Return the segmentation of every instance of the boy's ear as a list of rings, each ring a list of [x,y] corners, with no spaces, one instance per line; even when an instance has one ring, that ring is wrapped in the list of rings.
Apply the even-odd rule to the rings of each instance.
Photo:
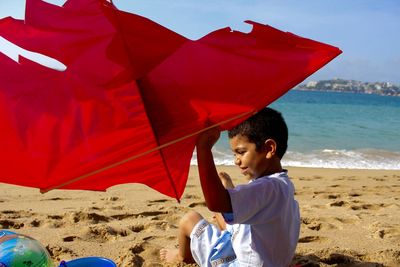
[[[265,142],[265,144],[266,158],[269,159],[273,157],[276,153],[277,146],[276,142],[272,139],[267,139]]]

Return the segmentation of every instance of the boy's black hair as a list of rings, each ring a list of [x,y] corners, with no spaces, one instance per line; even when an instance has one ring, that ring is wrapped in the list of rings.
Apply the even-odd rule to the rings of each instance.
[[[266,107],[248,119],[243,122],[227,132],[230,139],[238,135],[246,136],[250,142],[255,143],[257,151],[260,151],[263,147],[267,139],[272,139],[276,142],[277,146],[277,154],[279,158],[282,158],[285,153],[287,149],[288,135],[288,129],[286,124],[280,112],[270,108]]]

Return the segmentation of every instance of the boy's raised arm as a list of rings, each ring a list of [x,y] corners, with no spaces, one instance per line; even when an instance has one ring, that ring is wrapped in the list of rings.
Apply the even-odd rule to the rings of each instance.
[[[211,150],[213,146],[219,138],[220,134],[219,130],[217,128],[213,128],[199,135],[196,147],[197,149],[197,155],[198,167],[201,185],[207,206],[210,211],[219,212],[232,212],[231,200],[228,192],[223,185],[216,169],[213,157]]]

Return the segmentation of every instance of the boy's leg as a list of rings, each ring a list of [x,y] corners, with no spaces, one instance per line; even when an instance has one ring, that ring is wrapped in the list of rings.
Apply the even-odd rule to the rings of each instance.
[[[189,263],[193,263],[195,262],[192,256],[190,248],[190,235],[193,229],[199,221],[204,218],[197,212],[191,211],[184,215],[180,221],[179,226],[178,239],[179,245],[179,249],[164,249],[160,250],[160,258],[168,262],[176,262],[176,261]]]

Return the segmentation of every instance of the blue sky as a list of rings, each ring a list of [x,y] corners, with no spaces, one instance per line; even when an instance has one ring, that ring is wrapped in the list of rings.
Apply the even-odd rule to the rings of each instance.
[[[268,0],[170,0],[114,0],[114,4],[120,9],[145,16],[191,39],[197,39],[216,29],[229,26],[236,30],[249,31],[250,29],[243,21],[249,19],[306,37],[337,46],[343,50],[343,54],[308,79],[315,80],[336,78],[352,79],[364,81],[388,81],[400,85],[400,19],[400,0],[306,0],[302,1]],[[11,16],[23,19],[25,0],[0,0],[0,17]],[[66,1],[60,0],[46,0],[52,3],[61,4]]]

